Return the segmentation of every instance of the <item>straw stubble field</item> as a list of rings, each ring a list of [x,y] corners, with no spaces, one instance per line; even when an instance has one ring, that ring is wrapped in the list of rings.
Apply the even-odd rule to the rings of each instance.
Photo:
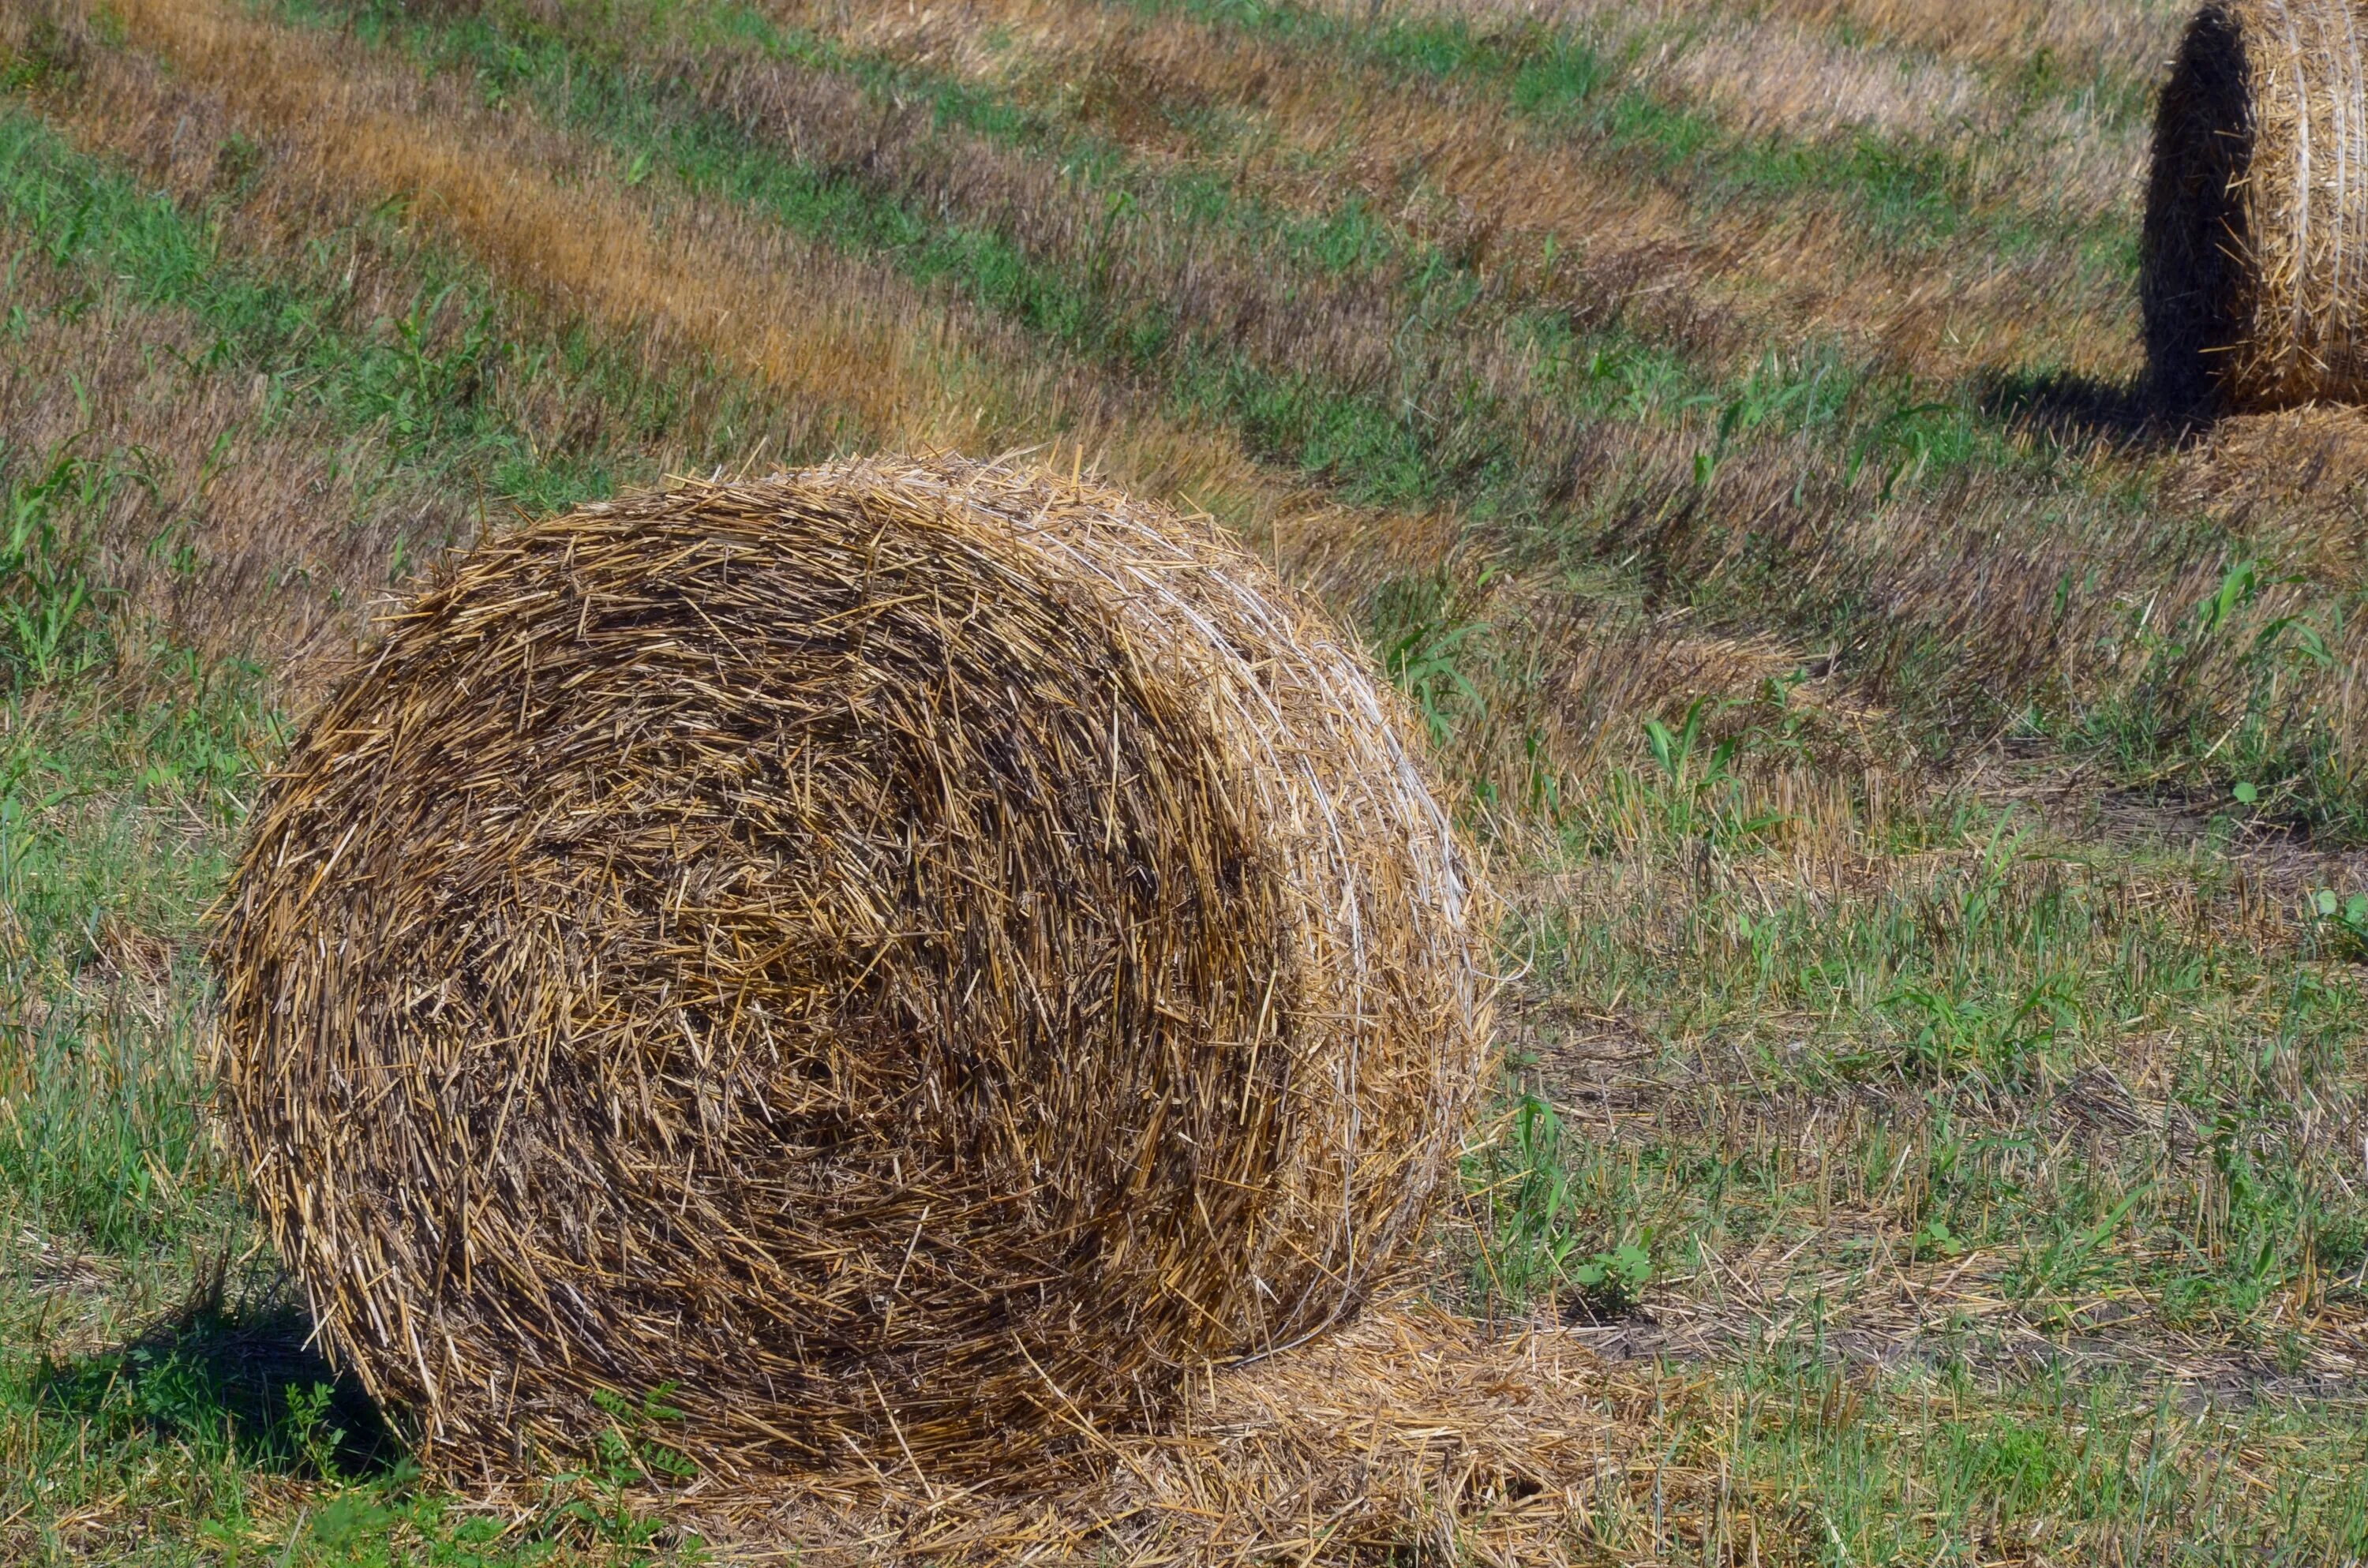
[[[420,1482],[359,1393],[325,1369],[203,1115],[204,928],[260,780],[378,606],[445,547],[622,487],[891,448],[1012,451],[1214,515],[1360,633],[1409,699],[1506,898],[1505,1073],[1417,1288],[1462,1320],[1399,1343],[1376,1328],[1260,1385],[1201,1390],[1214,1437],[1184,1471],[1130,1479],[1097,1506],[1304,1520],[1232,1547],[1344,1561],[1381,1507],[1407,1521],[1400,1561],[1485,1555],[1424,1498],[1474,1473],[1372,1461],[1348,1494],[1310,1411],[1378,1453],[1406,1427],[1323,1404],[1378,1364],[1402,1412],[1550,1390],[1559,1464],[1590,1479],[1552,1533],[1575,1561],[1676,1562],[2349,1562],[2368,1555],[2368,1116],[2363,436],[2357,415],[2313,409],[2171,428],[2144,396],[2137,253],[2154,89],[2185,17],[2169,5],[1674,0],[1652,6],[1295,0],[995,0],[877,8],[780,0],[371,4],[369,0],[23,0],[0,10],[0,1560],[503,1562],[694,1558],[697,1520],[665,1506],[664,1401],[620,1410],[613,1439],[497,1509]],[[1537,1429],[1509,1411],[1470,1450],[1509,1477]]]

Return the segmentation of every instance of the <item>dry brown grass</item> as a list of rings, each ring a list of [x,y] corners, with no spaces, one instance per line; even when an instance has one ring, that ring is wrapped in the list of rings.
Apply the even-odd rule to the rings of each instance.
[[[1113,223],[1111,190],[1074,177],[1058,163],[988,139],[939,128],[928,118],[879,101],[848,77],[752,51],[717,58],[677,41],[653,62],[667,80],[731,119],[754,140],[811,168],[856,170],[866,196],[1005,237],[1047,275],[1091,281],[1089,298],[1115,312],[1156,309],[1160,320],[1187,324],[1202,351],[1225,354],[1287,386],[1311,378],[1327,388],[1358,389],[1365,402],[1444,407],[1485,393],[1513,437],[1520,461],[1541,476],[1580,440],[1587,418],[1555,397],[1551,369],[1501,324],[1519,298],[1490,297],[1440,327],[1407,330],[1407,301],[1420,261],[1403,253],[1372,267],[1335,269],[1309,267],[1284,253],[1272,233],[1208,222],[1155,200],[1129,208],[1126,223]],[[1716,319],[1701,300],[1674,301],[1656,321],[1710,355],[1745,340],[1739,322]]]
[[[1949,0],[1774,0],[1771,10],[1826,26],[1838,22],[1868,30],[1877,38],[1964,60],[2013,67],[2043,49],[2053,52],[2073,70],[2149,74],[2166,53],[2168,38],[2187,8],[2186,0],[1997,0],[1979,6],[1952,5]]]
[[[2131,163],[2129,132],[2100,119],[2087,97],[2061,98],[2035,116],[2021,111],[2011,80],[2044,54],[2052,68],[2088,76],[2149,79],[2180,18],[2175,6],[2156,5],[2157,14],[2099,6],[1995,5],[1973,7],[1789,0],[1743,6],[1727,0],[1663,0],[1643,5],[1605,4],[1600,0],[1449,0],[1386,7],[1380,16],[1407,18],[1444,14],[1486,28],[1533,22],[1566,30],[1613,57],[1637,56],[1641,81],[1675,86],[1680,100],[1702,104],[1737,126],[1811,137],[1846,127],[1911,137],[1942,136],[2016,121],[2024,136],[2049,147],[2051,172],[2082,195],[2113,197]],[[1326,8],[1361,19],[1376,15],[1369,6],[1340,0]]]
[[[1677,304],[1694,317],[1692,335],[1737,337],[1711,324],[1728,313],[1755,319],[1769,307],[1771,251],[1787,238],[1734,225],[1697,224],[1680,197],[1624,177],[1577,154],[1556,156],[1533,148],[1499,108],[1412,92],[1359,73],[1317,69],[1303,55],[1178,17],[1127,16],[1082,0],[985,0],[956,8],[860,14],[850,23],[834,9],[794,3],[775,7],[785,18],[833,28],[857,46],[956,70],[1050,108],[1066,104],[1084,125],[1117,138],[1154,168],[1193,168],[1201,155],[1196,138],[1161,110],[1236,110],[1249,120],[1221,169],[1247,192],[1303,215],[1328,214],[1351,192],[1423,237],[1511,278],[1532,267],[1545,236],[1583,258],[1587,274],[1629,295],[1647,320],[1676,325],[1676,316],[1656,316],[1656,301]]]
[[[2189,7],[2186,0],[1999,0],[1976,6],[1943,0],[1769,0],[1740,6],[1728,0],[1650,0],[1639,6],[1603,0],[1429,0],[1402,7],[1408,12],[1436,11],[1488,18],[1535,17],[1588,30],[1644,26],[1742,29],[1767,26],[1831,31],[1848,28],[1873,56],[1925,54],[1952,63],[2013,70],[2044,51],[2071,74],[2150,77]]]
[[[1788,204],[1692,198],[1683,182],[1610,161],[1586,141],[1537,131],[1497,98],[1447,83],[1413,83],[1181,17],[1113,12],[1083,0],[972,0],[962,6],[859,14],[785,0],[780,14],[872,47],[982,76],[1044,105],[1058,105],[1155,162],[1190,163],[1201,155],[1196,138],[1157,109],[1232,111],[1243,120],[1220,171],[1298,211],[1331,211],[1347,190],[1515,287],[1550,237],[1562,254],[1579,257],[1591,287],[1628,297],[1645,322],[1658,327],[1675,312],[1736,319],[1729,342],[1763,342],[1770,334],[1815,333],[1882,352],[1902,368],[1940,376],[2044,354],[2094,376],[2125,376],[2136,366],[2124,299],[2067,288],[2071,256],[2048,246],[2003,266],[1985,252],[1901,257],[1867,245],[1864,226],[1815,199]],[[2056,108],[2002,139],[1999,116],[1976,112],[1960,133],[1981,142],[1987,185],[2001,197],[2026,199],[2036,187],[2071,212],[2125,210],[2143,146],[2135,131],[2101,135],[2074,109]],[[1738,110],[1741,124],[1782,124],[1805,133],[1833,127],[1835,46],[1797,32],[1787,40],[1736,36],[1778,97]],[[1911,64],[1902,100],[1932,96]],[[1663,72],[1683,74],[1687,50],[1670,50]]]
[[[2368,416],[2351,407],[2308,407],[2222,420],[2183,459],[2168,489],[2179,502],[2203,506],[2237,528],[2274,545],[2278,558],[2319,581],[2354,591],[2368,585]]]

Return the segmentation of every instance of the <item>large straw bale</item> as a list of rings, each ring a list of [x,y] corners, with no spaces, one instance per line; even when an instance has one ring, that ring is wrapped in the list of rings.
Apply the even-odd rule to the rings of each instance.
[[[2362,64],[2368,21],[2356,0],[2216,0],[2192,21],[2159,100],[2145,225],[2143,296],[2149,352],[2162,392],[2182,404],[2216,400],[2235,409],[2260,410],[2305,403],[2368,401],[2368,64]]]
[[[1052,1436],[1159,1424],[1191,1369],[1284,1347],[1343,1323],[1414,1237],[1464,1131],[1487,1050],[1483,896],[1381,685],[1318,615],[1218,528],[1076,483],[945,460],[857,462],[586,506],[481,544],[393,619],[381,646],[309,723],[265,794],[217,937],[223,1098],[257,1199],[336,1357],[413,1424],[432,1464],[498,1476],[548,1457],[663,1390],[666,1444],[723,1478],[846,1460],[950,1474],[1026,1460]]]

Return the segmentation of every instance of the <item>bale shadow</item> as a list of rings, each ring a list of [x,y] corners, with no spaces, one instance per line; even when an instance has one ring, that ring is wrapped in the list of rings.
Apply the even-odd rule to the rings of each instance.
[[[120,1347],[50,1363],[34,1381],[40,1407],[108,1433],[142,1433],[225,1452],[245,1467],[315,1479],[354,1481],[391,1474],[404,1462],[408,1448],[358,1381],[336,1371],[310,1342],[313,1325],[308,1310],[284,1278],[274,1278],[232,1292],[218,1274],[178,1308]]]
[[[2053,369],[2049,371],[1991,371],[1982,374],[1974,390],[1976,404],[1991,417],[2021,424],[2066,442],[2106,441],[2138,452],[2171,449],[2209,429],[2220,412],[2209,397],[2197,399],[2192,387],[2168,388],[2152,374],[2126,383]]]

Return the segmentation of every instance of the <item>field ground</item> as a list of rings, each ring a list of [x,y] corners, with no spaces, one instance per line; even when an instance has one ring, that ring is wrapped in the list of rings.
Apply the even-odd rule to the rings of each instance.
[[[492,1513],[418,1483],[371,1414],[322,1369],[203,1124],[201,927],[262,768],[391,587],[482,528],[635,483],[875,448],[1028,449],[1233,523],[1361,631],[1429,723],[1457,804],[1510,893],[1504,1112],[1442,1239],[1435,1293],[1491,1323],[1565,1322],[1646,1429],[1568,1551],[1608,1562],[2331,1564],[2368,1562],[2368,423],[2320,410],[2176,429],[2148,411],[2135,324],[2136,210],[2154,81],[2182,18],[2167,0],[962,0],[874,8],[825,0],[13,0],[0,16],[0,1562],[512,1563],[699,1556],[662,1512],[606,1503],[598,1471],[554,1480],[550,1506]]]

